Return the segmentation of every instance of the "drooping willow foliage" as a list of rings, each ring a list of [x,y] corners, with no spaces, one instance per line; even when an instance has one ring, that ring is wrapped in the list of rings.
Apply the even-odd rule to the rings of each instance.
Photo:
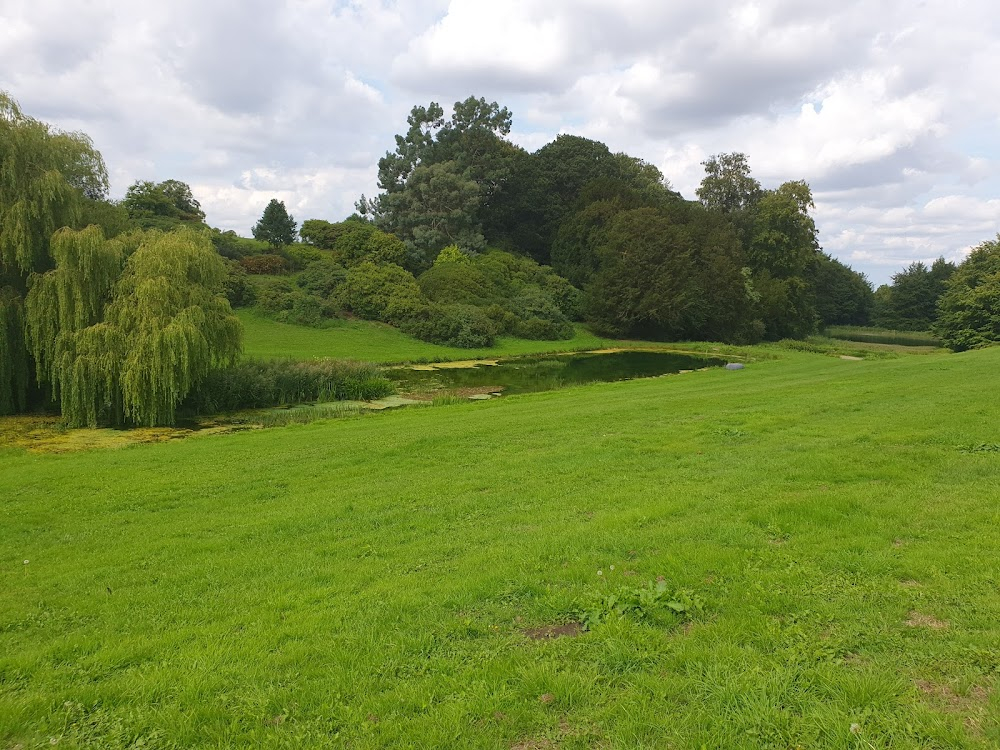
[[[12,98],[0,91],[0,415],[24,409],[32,375],[24,324],[24,298],[30,273],[47,271],[53,264],[49,249],[50,238],[57,229],[78,223],[83,196],[98,197],[106,193],[108,184],[104,163],[89,138],[82,134],[60,132],[24,114]]]
[[[30,374],[30,366],[23,336],[24,332],[24,315],[23,300],[16,290],[9,286],[0,286],[0,414],[8,414],[24,410],[26,406],[26,396]]]
[[[93,226],[81,231],[62,229],[52,237],[50,248],[56,268],[32,277],[26,303],[29,321],[29,339],[39,381],[53,384],[55,397],[59,395],[61,359],[69,339],[77,332],[100,322],[115,283],[121,275],[124,263],[124,247],[120,241],[106,241],[100,228]]]
[[[226,268],[207,237],[192,231],[152,232],[106,241],[96,227],[79,232],[63,231],[52,240],[56,269],[33,277],[27,308],[27,319],[40,378],[50,383],[68,425],[95,425],[100,423],[156,425],[173,424],[177,405],[212,369],[233,363],[240,353],[242,328],[221,291]]]
[[[142,245],[130,256],[105,317],[107,323],[122,332],[126,350],[120,380],[125,417],[135,423],[151,425],[173,423],[177,404],[213,369],[234,363],[242,350],[242,327],[222,293],[226,272],[224,264],[206,235],[190,231],[177,231],[158,236]]]

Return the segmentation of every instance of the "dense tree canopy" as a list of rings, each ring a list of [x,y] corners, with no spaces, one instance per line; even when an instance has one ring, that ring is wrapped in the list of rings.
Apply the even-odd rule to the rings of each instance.
[[[944,293],[940,296],[938,318],[932,330],[953,350],[963,350],[1000,343],[1000,234],[996,239],[982,243],[961,263],[947,281]]]
[[[875,323],[881,327],[898,330],[921,331],[929,330],[938,317],[938,302],[945,291],[948,281],[956,269],[955,265],[940,257],[929,267],[921,262],[912,263],[906,269],[892,276],[892,284],[880,287],[873,315]]]
[[[601,330],[614,335],[631,335],[659,339],[688,340],[692,339],[743,340],[747,339],[751,305],[744,277],[742,251],[733,228],[721,217],[689,204],[677,204],[669,210],[642,208],[620,213],[613,218],[603,233],[598,249],[601,266],[587,292],[587,308],[591,319]]]
[[[108,182],[102,159],[85,135],[61,133],[23,114],[12,100],[0,93],[0,287],[0,414],[21,410],[50,396],[58,401],[68,424],[126,423],[161,424],[172,422],[176,405],[210,369],[230,363],[240,350],[240,325],[221,293],[226,271],[205,232],[146,233],[129,231],[128,205],[147,216],[199,224],[204,216],[183,182],[137,183],[120,209],[104,202]],[[116,237],[108,239],[102,227],[107,226]]]
[[[807,279],[815,295],[815,309],[821,325],[850,325],[863,326],[869,324],[875,303],[874,292],[866,277],[821,251],[807,274]]]
[[[202,224],[206,218],[199,202],[194,198],[190,186],[177,180],[170,179],[159,183],[148,181],[138,181],[129,187],[121,204],[126,209],[131,220],[139,227],[168,230],[186,224]]]
[[[696,192],[699,199],[707,208],[728,214],[752,210],[763,195],[761,184],[752,176],[746,155],[738,152],[713,155],[703,163],[706,174]]]
[[[58,131],[24,114],[10,97],[0,91],[0,255],[0,415],[26,408],[32,381],[32,364],[25,335],[24,297],[30,274],[51,269],[50,238],[58,228],[78,225],[87,195],[97,199],[107,192],[107,173],[100,155],[85,135]]]

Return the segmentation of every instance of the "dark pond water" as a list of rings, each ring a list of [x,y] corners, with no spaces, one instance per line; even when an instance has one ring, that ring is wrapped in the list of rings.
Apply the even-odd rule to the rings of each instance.
[[[457,393],[467,395],[497,393],[512,394],[545,391],[577,384],[634,379],[724,365],[726,360],[716,358],[666,352],[636,351],[591,352],[557,355],[541,355],[502,359],[493,364],[482,363],[463,367],[435,366],[431,369],[406,367],[394,368],[386,371],[387,376],[395,382],[400,393]]]

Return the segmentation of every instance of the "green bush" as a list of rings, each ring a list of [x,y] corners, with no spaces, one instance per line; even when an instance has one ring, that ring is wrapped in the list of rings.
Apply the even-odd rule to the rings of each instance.
[[[277,321],[300,325],[313,326],[319,325],[323,319],[332,316],[331,311],[321,298],[300,291],[296,291],[287,295],[285,300],[289,305],[274,316]]]
[[[421,290],[426,297],[432,301],[449,304],[463,304],[482,305],[497,297],[496,291],[492,289],[489,281],[484,273],[470,262],[453,261],[443,262],[439,260],[419,277],[418,282]]]
[[[519,320],[513,328],[513,335],[519,338],[535,340],[563,340],[572,338],[575,332],[570,322],[559,323],[538,317]]]
[[[291,280],[285,277],[261,278],[253,282],[257,309],[266,314],[273,314],[283,310],[291,309],[294,302],[293,294],[297,291]]]
[[[358,221],[347,221],[342,224],[343,229],[334,243],[334,251],[339,260],[348,266],[367,261],[379,264],[393,264],[404,267],[408,260],[407,248],[397,236],[382,231],[371,224]]]
[[[470,305],[446,305],[432,303],[419,308],[416,315],[398,322],[400,329],[417,338],[430,342],[465,348],[479,348],[493,345],[497,332],[496,325],[481,309]]]
[[[295,279],[296,285],[306,292],[324,299],[329,299],[335,296],[336,291],[345,281],[347,273],[343,267],[335,263],[332,259],[326,258],[310,263]]]
[[[245,269],[236,261],[226,260],[227,274],[224,284],[224,293],[233,308],[250,306],[254,304],[256,296],[254,287],[248,280],[248,275]]]
[[[211,240],[217,252],[224,257],[233,260],[238,260],[244,257],[264,254],[270,252],[270,247],[268,243],[238,236],[234,231],[230,230],[224,232],[213,230]]]
[[[293,244],[280,249],[279,254],[286,259],[289,268],[293,270],[301,270],[307,267],[311,263],[324,260],[330,255],[311,246],[300,244]]]
[[[246,360],[230,368],[216,371],[209,375],[184,402],[184,409],[201,414],[224,412],[247,408],[259,408],[317,401],[358,400],[370,400],[387,396],[394,392],[394,386],[374,364],[345,360],[324,359],[311,361],[273,360]]]
[[[397,305],[408,300],[415,304],[422,300],[420,289],[412,274],[399,266],[392,264],[377,265],[369,261],[365,261],[348,270],[339,293],[340,301],[344,307],[364,319],[392,322],[386,313],[391,300]]]

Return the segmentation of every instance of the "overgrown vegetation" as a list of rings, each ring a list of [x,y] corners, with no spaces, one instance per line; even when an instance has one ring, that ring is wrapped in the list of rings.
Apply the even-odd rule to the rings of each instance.
[[[928,346],[937,347],[942,346],[942,341],[927,331],[904,331],[883,329],[872,327],[846,326],[830,326],[825,329],[824,333],[831,338],[844,340],[905,346]]]
[[[186,409],[203,414],[235,411],[239,409],[343,400],[372,400],[394,393],[394,386],[376,366],[368,363],[333,359],[302,361],[286,359],[257,360],[249,359],[227,368],[213,371],[183,403]]]

